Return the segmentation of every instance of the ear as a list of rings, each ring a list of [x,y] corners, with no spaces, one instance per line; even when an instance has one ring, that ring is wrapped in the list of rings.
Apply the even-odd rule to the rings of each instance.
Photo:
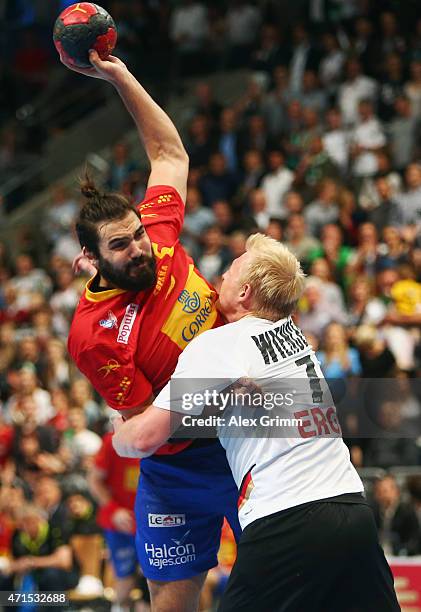
[[[251,302],[252,300],[252,289],[250,285],[246,283],[242,286],[239,296],[239,301],[243,303],[243,305],[247,307]]]
[[[91,264],[97,267],[98,262],[98,258],[91,252],[85,247],[84,248],[83,246],[82,251],[83,256],[87,258]]]

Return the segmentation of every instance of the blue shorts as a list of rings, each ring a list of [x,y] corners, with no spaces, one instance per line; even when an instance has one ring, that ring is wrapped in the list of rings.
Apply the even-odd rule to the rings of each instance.
[[[137,526],[136,543],[140,565],[146,578],[162,581],[172,581],[190,578],[216,566],[223,520],[226,516],[238,542],[241,532],[237,511],[238,490],[233,479],[224,450],[218,440],[210,445],[187,449],[176,455],[154,456],[141,460],[141,472],[135,509]]]
[[[124,578],[133,575],[135,572],[138,564],[136,550],[135,537],[136,536],[106,529],[103,532],[106,543],[111,555],[111,559],[114,571],[117,578]]]

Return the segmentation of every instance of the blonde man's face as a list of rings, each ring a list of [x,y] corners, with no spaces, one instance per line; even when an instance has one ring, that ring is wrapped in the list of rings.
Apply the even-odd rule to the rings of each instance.
[[[218,306],[223,315],[228,318],[231,315],[237,311],[242,290],[244,284],[242,281],[243,276],[246,269],[251,260],[251,254],[247,252],[234,260],[228,270],[223,274],[219,297],[219,301]]]

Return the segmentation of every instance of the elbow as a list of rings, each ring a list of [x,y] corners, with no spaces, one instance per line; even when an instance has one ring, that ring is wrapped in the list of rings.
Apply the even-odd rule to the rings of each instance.
[[[135,453],[137,457],[142,458],[147,457],[153,454],[160,445],[159,443],[156,443],[153,439],[142,436],[135,441],[134,447]]]
[[[167,146],[160,145],[160,146],[156,153],[154,161],[158,161],[165,162],[171,164],[176,165],[178,170],[183,170],[188,171],[189,165],[189,158],[188,154],[183,145],[181,141]]]

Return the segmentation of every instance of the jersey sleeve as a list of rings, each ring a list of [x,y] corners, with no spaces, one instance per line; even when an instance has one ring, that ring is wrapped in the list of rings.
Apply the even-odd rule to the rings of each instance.
[[[205,402],[200,399],[205,399],[207,393],[218,393],[229,387],[232,383],[245,376],[246,372],[240,359],[236,359],[236,349],[230,351],[231,337],[226,343],[221,332],[223,328],[216,329],[205,332],[191,342],[180,355],[177,366],[169,382],[156,397],[153,403],[157,407],[177,412],[195,415],[201,414],[205,407]]]
[[[111,347],[104,345],[97,345],[86,348],[78,359],[77,365],[82,372],[90,381],[97,391],[109,406],[117,410],[125,410],[135,408],[142,404],[149,399],[152,393],[152,388],[151,384],[139,367],[133,361],[131,354],[128,350],[119,352],[114,351]]]
[[[184,217],[184,203],[177,190],[170,186],[154,186],[147,189],[144,200],[137,207],[141,215],[143,225],[144,225],[151,240],[160,244],[164,244],[170,246],[176,243],[178,239],[183,225]]]

